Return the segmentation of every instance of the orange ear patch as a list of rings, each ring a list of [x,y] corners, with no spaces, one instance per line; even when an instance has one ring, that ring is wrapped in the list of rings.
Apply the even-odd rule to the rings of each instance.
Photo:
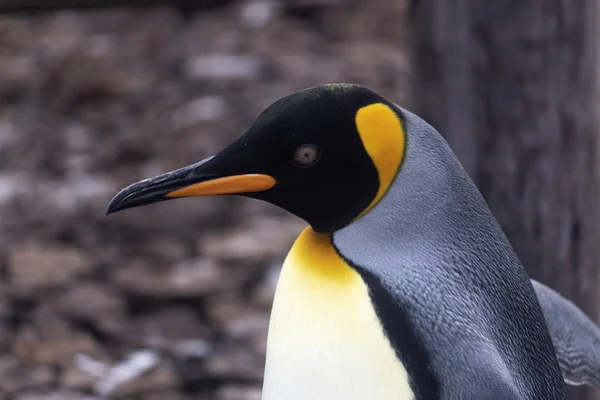
[[[380,103],[375,103],[359,109],[355,117],[356,125],[364,147],[377,169],[379,178],[379,188],[376,196],[369,205],[359,216],[365,215],[385,194],[391,185],[399,169],[403,159],[405,150],[405,133],[400,120],[396,113],[387,105]]]

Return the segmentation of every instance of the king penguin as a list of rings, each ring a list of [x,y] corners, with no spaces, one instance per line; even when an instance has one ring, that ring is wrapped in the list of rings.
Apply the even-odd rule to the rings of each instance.
[[[240,138],[217,154],[192,165],[130,185],[117,194],[108,205],[107,213],[170,199],[195,196],[237,194],[270,202],[305,220],[308,225],[298,237],[285,260],[276,291],[269,326],[263,393],[263,400],[566,400],[565,379],[545,317],[573,315],[576,322],[583,320],[559,294],[533,284],[485,202],[442,136],[422,119],[361,85],[329,84],[309,88],[280,99],[266,109]],[[553,322],[560,345],[568,335],[571,349],[579,344],[578,332],[562,336],[561,320]],[[584,321],[590,347],[600,335],[591,321]],[[551,303],[545,316],[536,289]],[[578,374],[570,380],[590,382]]]

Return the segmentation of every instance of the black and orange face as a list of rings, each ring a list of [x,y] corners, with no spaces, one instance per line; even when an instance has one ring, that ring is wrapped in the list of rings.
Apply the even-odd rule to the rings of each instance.
[[[218,154],[193,165],[128,186],[113,198],[106,210],[109,214],[120,210],[175,198],[223,194],[237,194],[263,200],[278,206],[305,220],[318,232],[332,232],[345,226],[364,213],[382,197],[399,168],[404,155],[405,137],[397,108],[374,92],[358,85],[333,84],[306,89],[279,100],[262,113],[244,135]]]

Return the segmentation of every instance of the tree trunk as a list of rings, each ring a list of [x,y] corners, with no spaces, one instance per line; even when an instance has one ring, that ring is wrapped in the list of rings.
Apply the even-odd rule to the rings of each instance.
[[[600,320],[600,276],[598,269],[600,255],[598,145],[598,73],[600,64],[597,52],[600,20],[599,0],[413,0],[411,12],[413,71],[412,108],[444,135],[480,189],[531,276],[554,288],[573,301],[594,320]],[[577,390],[576,399],[598,399],[591,391]]]

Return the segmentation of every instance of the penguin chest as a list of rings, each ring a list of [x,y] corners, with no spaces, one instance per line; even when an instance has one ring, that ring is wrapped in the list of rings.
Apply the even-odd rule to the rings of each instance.
[[[276,293],[270,322],[263,394],[263,400],[327,399],[332,400],[407,400],[414,399],[409,383],[408,375],[387,338],[372,305],[366,285],[359,275],[337,254],[328,235],[317,234],[308,227],[299,237],[284,263]]]

